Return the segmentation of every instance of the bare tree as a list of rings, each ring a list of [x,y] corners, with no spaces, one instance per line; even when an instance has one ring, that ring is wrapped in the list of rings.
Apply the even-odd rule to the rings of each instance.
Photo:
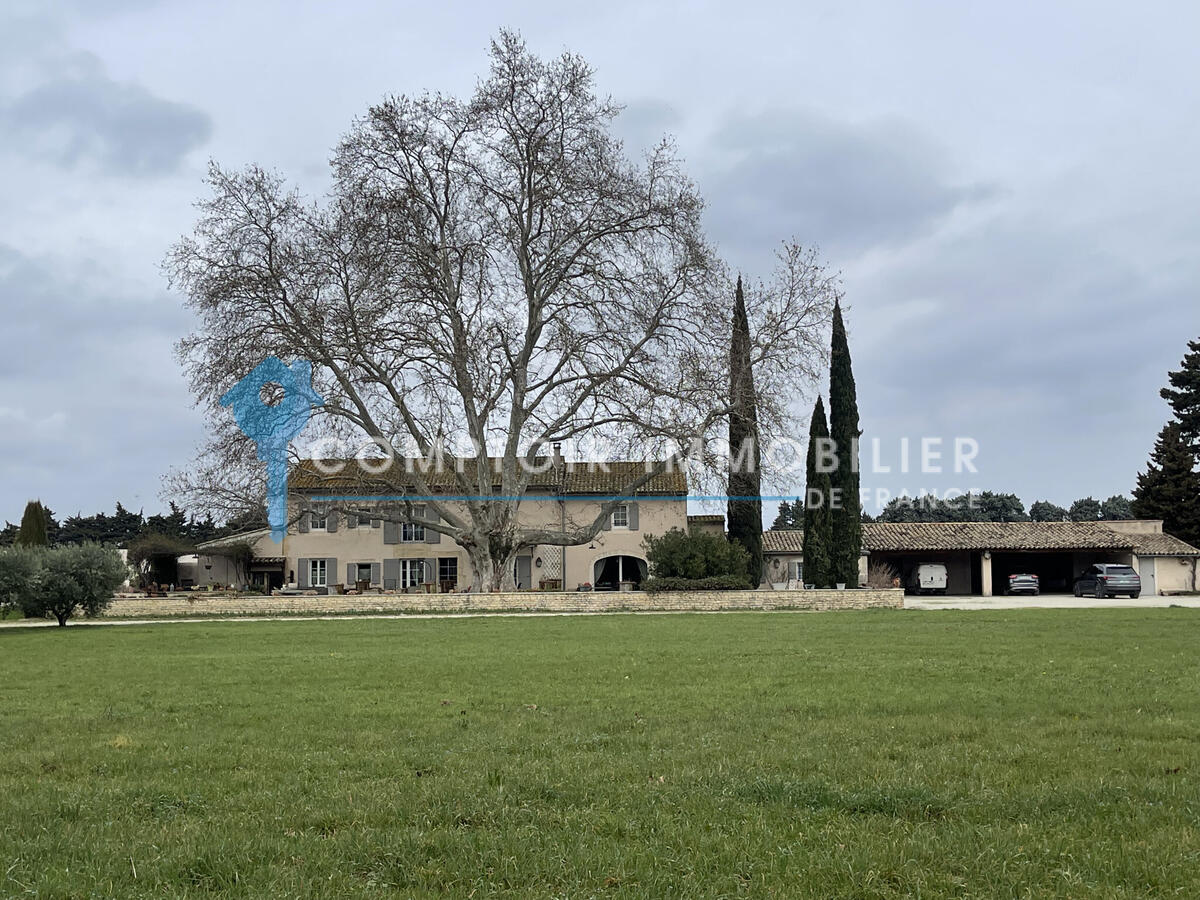
[[[632,493],[706,441],[727,414],[728,324],[733,288],[701,231],[702,202],[666,139],[635,166],[608,129],[620,108],[594,93],[591,69],[575,55],[540,61],[515,34],[503,33],[491,48],[491,70],[468,101],[438,95],[388,98],[357,122],[333,154],[333,188],[325,203],[306,202],[278,176],[254,167],[235,173],[213,166],[196,231],[174,247],[165,265],[201,324],[178,348],[196,397],[220,422],[199,466],[170,485],[191,496],[262,488],[255,463],[216,401],[229,386],[269,354],[312,361],[315,387],[327,400],[308,427],[323,437],[377,441],[418,455],[450,461],[460,502],[439,500],[420,466],[387,482],[398,496],[425,496],[439,519],[422,523],[456,541],[468,555],[476,588],[495,589],[512,580],[512,559],[530,545],[579,545],[595,536],[617,501],[604,502],[590,520],[554,528],[524,528],[516,521],[520,499],[552,443],[602,438],[649,462],[620,492]],[[752,296],[755,360],[764,390],[765,429],[789,422],[788,399],[818,369],[822,332],[837,286],[809,251],[784,247],[780,276]],[[415,505],[404,498],[376,516],[412,522]],[[352,501],[332,509],[356,513]]]

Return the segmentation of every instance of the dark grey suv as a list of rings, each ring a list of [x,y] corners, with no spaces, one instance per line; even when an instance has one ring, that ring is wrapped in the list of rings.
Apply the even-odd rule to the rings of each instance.
[[[1120,595],[1127,595],[1134,600],[1140,596],[1141,585],[1140,577],[1132,567],[1122,564],[1093,564],[1074,581],[1074,595],[1079,598],[1089,593],[1098,599]]]

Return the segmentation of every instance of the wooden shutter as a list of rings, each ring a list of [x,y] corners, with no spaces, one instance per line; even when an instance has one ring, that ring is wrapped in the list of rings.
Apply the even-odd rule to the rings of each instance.
[[[356,571],[355,573],[356,566],[352,563],[347,563],[346,579],[344,583],[348,588],[354,586],[356,579],[355,580]]]
[[[627,506],[628,514],[628,526],[631,531],[635,531],[639,530],[638,503],[634,502],[630,502]]]
[[[307,533],[310,529],[310,513],[306,511],[300,514],[297,526],[298,533]]]
[[[336,583],[336,574],[338,570],[338,560],[335,558],[326,558],[326,591],[329,592],[332,590],[332,586]]]
[[[299,588],[304,589],[308,589],[310,582],[310,559],[305,558],[297,559],[297,583]]]
[[[383,523],[381,519],[372,518],[370,521],[371,526],[373,529],[377,529],[381,528]]]
[[[399,525],[394,522],[385,522],[383,525],[383,539],[385,544],[399,544]]]
[[[346,519],[346,524],[347,528],[352,529],[357,528],[358,526],[359,517],[355,514],[347,514]]]
[[[439,544],[441,540],[441,533],[427,528],[425,530],[425,542],[428,544]],[[432,507],[427,505],[426,508],[426,520],[432,522],[436,523],[440,521],[438,514]]]
[[[381,583],[381,565],[377,562],[371,562],[371,572],[370,579],[372,585],[377,585]]]
[[[399,582],[399,559],[383,559],[382,568],[383,586],[385,589],[394,590],[398,588]]]
[[[330,510],[327,516],[326,531],[329,533],[335,533],[338,529],[338,513]]]

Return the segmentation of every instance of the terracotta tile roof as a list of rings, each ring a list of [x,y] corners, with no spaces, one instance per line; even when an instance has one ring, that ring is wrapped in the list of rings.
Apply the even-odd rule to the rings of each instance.
[[[723,524],[725,519],[724,514],[700,514],[696,515],[687,515],[688,523],[719,523]]]
[[[869,523],[864,526],[864,548],[874,551],[899,550],[967,550],[1020,551],[1091,549],[1131,550],[1134,545],[1133,536],[1112,531],[1095,523],[1063,522],[965,522],[961,523]]]
[[[202,553],[207,550],[217,550],[243,544],[253,544],[260,540],[269,537],[271,529],[263,528],[233,534],[199,543],[195,545],[197,551]]]
[[[304,459],[294,466],[289,476],[289,490],[335,494],[361,494],[366,495],[396,493],[415,484],[413,472],[419,471],[419,461],[396,459],[388,470],[375,474],[366,472],[352,460],[320,460],[321,465],[329,470],[341,462],[346,463],[339,473],[327,474],[318,468],[316,460]],[[634,461],[590,462],[568,461],[562,473],[548,466],[545,472],[534,474],[530,484],[530,490],[556,490],[560,485],[566,494],[625,495],[627,486],[646,471],[646,463]],[[677,470],[659,473],[636,490],[635,495],[687,495],[687,473]],[[425,473],[426,483],[437,493],[458,493],[462,490],[449,463],[445,468]],[[470,480],[472,462],[464,464]]]
[[[876,523],[863,524],[863,549],[870,551],[935,551],[958,550],[1029,551],[1080,550],[1127,550],[1144,555],[1200,556],[1199,550],[1170,535],[1125,533],[1108,528],[1102,522],[930,523]],[[764,531],[764,552],[785,553],[801,553],[803,532],[799,530]]]
[[[1135,541],[1134,552],[1140,556],[1183,556],[1200,557],[1200,549],[1193,546],[1174,536],[1162,533],[1153,533],[1149,534],[1133,534],[1129,536]]]
[[[802,553],[803,530],[768,530],[763,533],[763,552],[792,553]]]

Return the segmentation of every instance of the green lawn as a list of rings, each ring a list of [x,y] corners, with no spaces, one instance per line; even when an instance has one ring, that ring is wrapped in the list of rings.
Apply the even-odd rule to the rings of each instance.
[[[694,615],[196,624],[0,631],[0,896],[58,897],[518,895],[576,897],[754,896],[883,897],[1200,896],[1200,614],[1192,610],[1158,610]]]

